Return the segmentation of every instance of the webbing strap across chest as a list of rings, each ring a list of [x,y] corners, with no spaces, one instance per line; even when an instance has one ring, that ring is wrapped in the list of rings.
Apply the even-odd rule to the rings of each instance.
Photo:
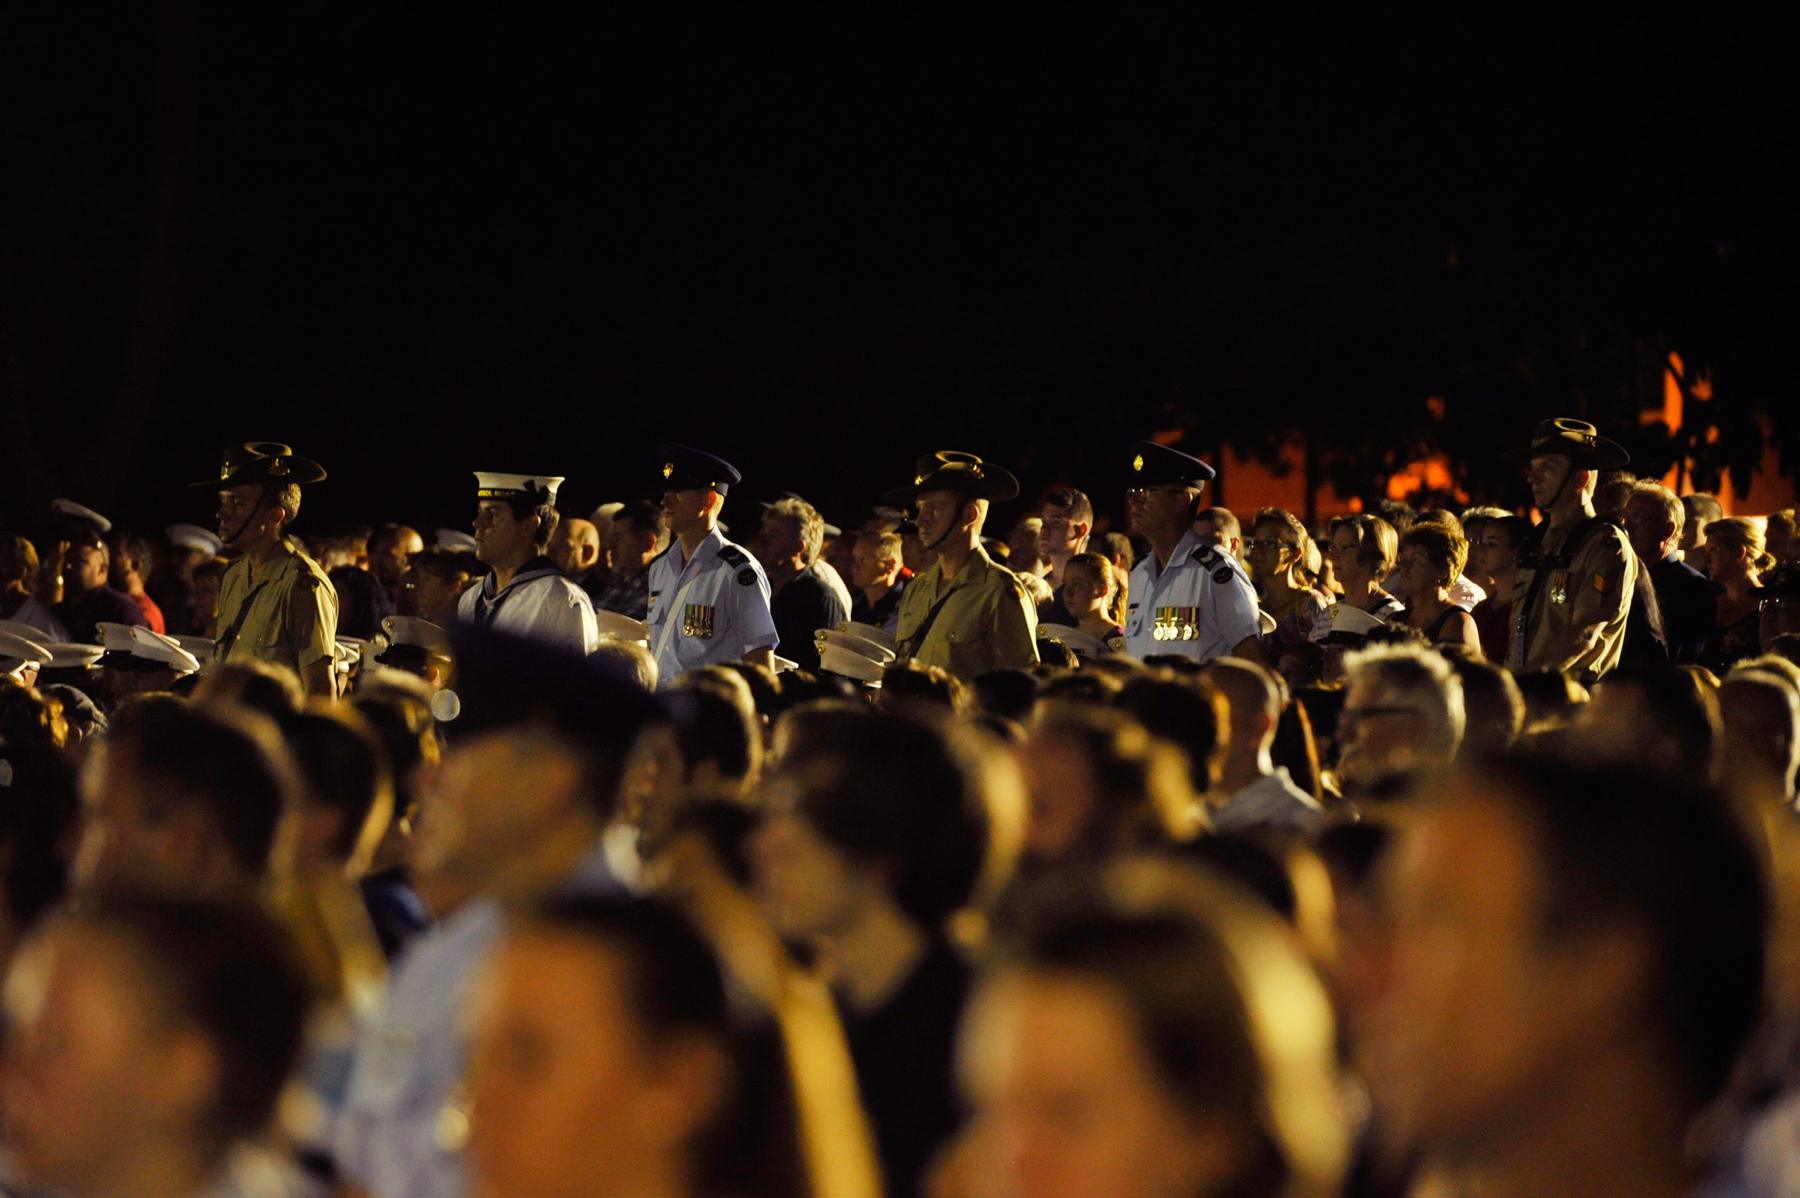
[[[235,619],[231,625],[218,639],[215,653],[217,660],[224,661],[248,617],[255,597],[271,580],[265,579],[255,585],[245,598]]]
[[[1521,548],[1518,564],[1534,572],[1524,598],[1514,605],[1513,618],[1514,624],[1507,667],[1516,671],[1524,669],[1527,651],[1527,630],[1534,617],[1537,602],[1550,575],[1554,572],[1571,570],[1574,559],[1591,535],[1605,527],[1617,527],[1611,522],[1595,516],[1584,518],[1575,525],[1558,553],[1541,553],[1541,547],[1551,527],[1548,519],[1532,531]]]

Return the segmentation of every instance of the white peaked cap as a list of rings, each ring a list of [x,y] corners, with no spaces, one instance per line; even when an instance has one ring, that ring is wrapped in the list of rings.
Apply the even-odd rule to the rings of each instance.
[[[97,625],[102,637],[101,644],[108,653],[119,653],[164,666],[180,674],[189,674],[199,671],[199,661],[173,638],[153,631],[146,627],[103,622]]]
[[[166,539],[175,547],[199,550],[211,555],[217,555],[222,552],[223,544],[222,539],[210,530],[194,524],[181,523],[167,526],[164,531]]]
[[[52,511],[58,515],[88,522],[97,526],[102,533],[109,532],[112,528],[112,521],[85,506],[64,498],[55,498],[51,504]]]
[[[447,656],[450,654],[450,642],[446,631],[439,625],[415,616],[397,615],[384,618],[382,625],[390,645],[416,645]]]
[[[644,642],[647,646],[649,639],[649,628],[646,623],[609,610],[596,608],[595,615],[600,639],[604,640]]]
[[[845,621],[839,623],[838,630],[856,635],[864,640],[872,642],[897,655],[898,641],[894,634],[879,626],[857,621]]]
[[[447,528],[438,528],[434,534],[434,543],[436,547],[458,551],[476,552],[477,544],[473,536],[469,533]]]
[[[1329,621],[1316,621],[1310,635],[1312,641],[1321,641],[1335,633],[1345,633],[1365,637],[1374,630],[1383,626],[1385,621],[1352,605],[1339,602],[1329,607]]]

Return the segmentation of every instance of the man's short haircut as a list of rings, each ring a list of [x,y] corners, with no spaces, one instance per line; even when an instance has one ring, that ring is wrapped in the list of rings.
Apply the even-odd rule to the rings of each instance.
[[[1333,539],[1340,529],[1349,528],[1357,540],[1359,561],[1369,570],[1378,583],[1392,574],[1398,558],[1398,535],[1392,525],[1381,517],[1367,512],[1333,518],[1329,527],[1329,534]]]
[[[134,705],[128,718],[123,708],[111,724],[105,739],[108,754],[120,754],[143,788],[149,819],[159,820],[178,807],[191,807],[206,815],[246,878],[264,877],[275,833],[289,792],[288,764],[275,726],[247,710],[227,716],[189,704]]]
[[[0,535],[0,586],[19,581],[28,591],[34,586],[39,567],[39,559],[36,549],[28,539],[15,535]]]
[[[1642,1014],[1662,1021],[1696,1105],[1708,1101],[1720,1091],[1762,1008],[1767,899],[1757,856],[1738,817],[1717,793],[1680,780],[1619,767],[1591,768],[1560,761],[1525,759],[1484,765],[1483,772],[1533,826],[1545,877],[1544,932],[1555,939],[1622,924],[1647,934],[1653,942]]]
[[[1250,709],[1260,706],[1261,711],[1272,723],[1278,719],[1282,706],[1282,693],[1279,677],[1258,664],[1237,657],[1221,657],[1205,664],[1203,674],[1224,693],[1230,715],[1234,721],[1238,715],[1247,715]]]
[[[265,715],[279,724],[300,711],[305,703],[305,692],[297,674],[283,663],[249,659],[215,666],[203,673],[194,693],[195,701],[204,706],[223,707],[240,706]]]
[[[364,828],[379,805],[383,811],[375,819],[384,826],[393,812],[394,796],[392,774],[382,742],[354,708],[344,705],[330,709],[314,709],[290,718],[283,726],[286,742],[310,802],[340,815],[340,826],[329,847],[335,861],[348,862],[360,843]]]
[[[205,1115],[207,1133],[218,1148],[264,1133],[299,1055],[309,1000],[309,988],[289,937],[271,917],[249,901],[123,893],[105,896],[65,917],[73,928],[110,939],[124,949],[144,985],[136,990],[170,1024],[195,1028],[213,1047],[217,1064],[216,1091]]]
[[[794,522],[801,544],[804,566],[811,566],[818,558],[823,546],[824,520],[812,505],[801,499],[789,497],[779,500],[769,505],[764,511],[764,519],[779,518],[790,520]]]
[[[414,558],[413,567],[430,574],[441,582],[456,583],[460,574],[465,580],[470,575],[459,551],[437,546],[429,546]]]
[[[865,543],[874,546],[878,561],[887,564],[899,563],[902,558],[903,541],[899,533],[889,530],[874,529],[861,532],[855,535],[857,543]]]
[[[1380,683],[1417,704],[1431,724],[1426,746],[1440,752],[1445,760],[1453,757],[1461,742],[1466,720],[1461,681],[1443,655],[1420,643],[1375,644],[1346,656],[1344,664],[1348,684],[1366,680]]]
[[[986,860],[991,828],[980,779],[942,732],[923,723],[895,716],[832,708],[792,713],[794,744],[801,747],[786,760],[801,763],[794,776],[807,784],[797,809],[816,833],[852,860],[879,870],[896,905],[923,930],[935,934],[946,919],[969,901]]]
[[[1195,521],[1206,520],[1211,521],[1219,531],[1229,538],[1236,538],[1242,541],[1242,532],[1239,520],[1234,513],[1223,507],[1215,506],[1203,509],[1196,514]]]
[[[646,691],[656,691],[659,681],[659,670],[654,656],[646,645],[636,641],[628,641],[603,639],[597,645],[592,655],[618,658]]]
[[[1703,782],[1710,776],[1714,747],[1719,735],[1719,713],[1715,688],[1684,668],[1666,663],[1624,663],[1596,682],[1596,689],[1634,688],[1639,702],[1639,734],[1651,736],[1666,750],[1671,750],[1688,778]]]
[[[281,486],[266,496],[268,503],[281,507],[285,514],[282,526],[284,531],[296,521],[301,507],[302,497],[301,486],[296,483],[288,483]]]
[[[393,522],[384,522],[371,533],[368,542],[371,553],[386,544],[398,541],[405,534],[410,533],[415,536],[421,535],[409,526]]]
[[[112,545],[115,558],[122,557],[130,561],[134,569],[142,569],[152,562],[152,547],[149,540],[140,535],[123,531],[113,534]]]
[[[941,667],[923,664],[916,661],[907,661],[888,668],[883,677],[883,686],[878,701],[883,707],[892,706],[895,701],[912,702],[941,707],[948,712],[963,713],[972,703],[967,684]]]
[[[1724,515],[1722,507],[1714,494],[1697,491],[1681,498],[1681,502],[1687,514],[1688,522],[1698,522],[1702,530],[1710,523],[1722,519]]]
[[[1073,488],[1060,488],[1050,491],[1045,497],[1043,503],[1046,507],[1052,506],[1068,510],[1069,520],[1073,523],[1086,524],[1091,531],[1094,515],[1091,500],[1083,491]]]
[[[646,500],[638,500],[624,505],[612,516],[613,524],[625,523],[638,535],[655,533],[659,550],[666,546],[668,533],[664,515],[659,505]]]
[[[1120,532],[1108,532],[1099,539],[1104,553],[1110,558],[1116,558],[1120,561],[1125,572],[1128,576],[1136,562],[1136,554],[1129,536]]]
[[[741,780],[754,777],[761,767],[761,735],[750,687],[740,674],[713,665],[687,673],[675,685],[677,716],[674,726],[675,739],[689,773],[710,760],[726,779]]]
[[[1789,788],[1793,785],[1796,767],[1800,765],[1800,697],[1792,680],[1766,667],[1734,668],[1722,682],[1719,697],[1722,718],[1735,721],[1733,727],[1756,734],[1748,737],[1752,751],[1761,754],[1765,766],[1782,777]]]
[[[1671,489],[1661,483],[1649,480],[1640,480],[1633,488],[1632,499],[1644,496],[1656,502],[1660,507],[1669,523],[1673,525],[1673,536],[1679,539],[1685,528],[1688,517],[1687,507]]]
[[[1524,699],[1510,672],[1494,663],[1472,657],[1452,657],[1446,659],[1461,681],[1465,717],[1464,734],[1458,756],[1486,755],[1503,752],[1511,747],[1523,730],[1526,711]]]
[[[729,1040],[728,1010],[721,969],[706,941],[687,918],[658,899],[624,895],[562,897],[542,908],[523,925],[587,938],[617,954],[625,967],[626,1003],[645,1035],[653,1041],[664,1041],[673,1036],[697,1034],[725,1043]]]
[[[1400,550],[1414,545],[1422,549],[1433,566],[1444,573],[1444,586],[1449,587],[1460,577],[1467,562],[1469,545],[1459,526],[1446,523],[1427,523],[1422,519],[1399,539]]]

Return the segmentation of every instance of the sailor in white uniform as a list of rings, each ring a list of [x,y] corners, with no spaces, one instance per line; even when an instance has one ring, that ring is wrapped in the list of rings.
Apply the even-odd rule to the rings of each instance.
[[[559,518],[553,503],[563,477],[476,472],[478,508],[474,529],[477,557],[491,569],[481,583],[462,593],[456,612],[462,620],[561,645],[581,654],[592,652],[599,639],[592,603],[584,589],[569,580],[544,553]]]
[[[744,660],[774,667],[774,651],[780,640],[770,613],[771,588],[762,566],[747,551],[725,539],[718,527],[719,511],[730,486],[742,481],[740,473],[723,459],[685,446],[668,444],[659,447],[663,492],[663,510],[672,534],[670,547],[649,565],[649,643],[665,688],[684,673],[704,665]]]
[[[1256,593],[1240,562],[1200,539],[1191,529],[1204,484],[1215,476],[1215,470],[1202,460],[1150,441],[1133,444],[1127,498],[1131,530],[1147,537],[1153,548],[1131,571],[1125,630],[1125,653],[1135,658],[1175,654],[1204,662],[1228,654],[1268,665],[1261,643]]]

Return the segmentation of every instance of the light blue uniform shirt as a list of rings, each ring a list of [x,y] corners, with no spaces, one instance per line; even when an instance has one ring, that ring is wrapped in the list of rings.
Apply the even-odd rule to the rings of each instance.
[[[467,1006],[474,983],[505,929],[500,906],[489,899],[474,899],[411,943],[392,971],[384,1004],[359,1036],[347,1096],[333,1135],[335,1162],[343,1175],[378,1198],[462,1198],[468,1187],[461,1138],[452,1126],[468,1058]],[[566,887],[567,894],[595,894],[624,891],[599,846],[583,862]]]
[[[737,661],[754,650],[775,648],[780,642],[770,612],[771,590],[762,566],[746,551],[729,542],[715,527],[699,545],[691,559],[684,560],[682,544],[678,538],[648,568],[650,646],[659,667],[660,686],[667,688],[683,673],[705,665]]]
[[[1230,654],[1237,645],[1260,633],[1256,593],[1240,562],[1205,542],[1190,529],[1178,542],[1166,566],[1159,569],[1155,553],[1148,553],[1131,571],[1125,629],[1125,652],[1133,658],[1176,653],[1202,662]]]

